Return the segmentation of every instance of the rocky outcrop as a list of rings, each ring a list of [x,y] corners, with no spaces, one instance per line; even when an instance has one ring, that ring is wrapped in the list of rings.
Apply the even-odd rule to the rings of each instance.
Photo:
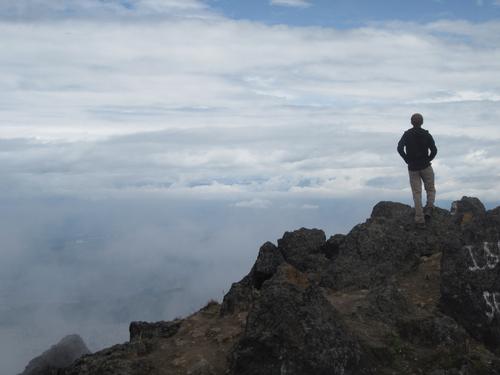
[[[235,314],[225,318],[220,318],[220,305],[215,302],[209,302],[206,306],[196,313],[184,319],[167,322],[148,323],[142,322],[133,322],[130,326],[130,341],[98,352],[90,356],[85,356],[57,375],[160,375],[165,374],[212,375],[225,373],[227,366],[227,354],[234,345],[242,329],[242,323],[246,317]]]
[[[320,252],[326,241],[325,233],[322,230],[301,228],[299,230],[291,232],[285,232],[282,239],[278,240],[278,248],[287,262],[301,271],[317,271],[325,261],[325,256]]]
[[[249,274],[238,283],[233,283],[231,288],[224,298],[221,311],[222,315],[238,311],[244,311],[248,310],[253,300],[254,295],[258,292],[265,281],[274,275],[280,264],[286,262],[281,252],[272,242],[267,242],[261,246],[258,254],[257,259]]]
[[[82,358],[57,375],[108,375],[183,374],[214,375],[397,374],[468,375],[500,373],[500,207],[487,212],[479,199],[465,197],[453,203],[451,211],[436,209],[426,229],[415,228],[412,207],[400,203],[381,202],[375,206],[369,219],[353,228],[348,234],[338,234],[327,239],[322,230],[302,228],[285,234],[275,245],[267,241],[260,249],[254,266],[241,281],[234,283],[221,304],[212,302],[196,313],[182,320],[155,323],[135,322],[130,325],[130,341]]]
[[[90,352],[81,337],[77,335],[68,335],[61,340],[44,353],[30,361],[28,365],[21,375],[57,375],[59,370],[69,366],[76,360],[86,354],[89,354]]]
[[[302,271],[309,271],[308,275],[317,277],[317,270],[325,268],[327,261],[323,249],[326,243],[326,239],[325,234],[322,230],[302,228],[293,232],[285,232],[283,238],[279,240],[277,248],[274,244],[267,242],[261,247],[256,261],[248,275],[243,278],[240,282],[233,283],[230,290],[224,297],[222,305],[222,314],[232,313],[236,311],[248,310],[256,296],[258,296],[263,283],[274,275],[281,264],[286,263],[292,265]]]
[[[129,327],[130,341],[135,341],[144,339],[161,338],[166,338],[170,337],[174,335],[179,331],[181,324],[181,320],[177,320],[169,322],[156,322],[152,323],[144,322],[132,322]]]
[[[409,272],[417,266],[421,256],[430,255],[442,251],[444,245],[455,238],[456,229],[450,219],[450,214],[447,210],[436,209],[433,215],[432,222],[423,233],[414,228],[414,215],[411,207],[403,204],[390,202],[380,202],[374,207],[370,218],[365,223],[355,226],[348,235],[335,241],[331,238],[335,251],[327,246],[327,252],[331,257],[331,261],[322,276],[322,285],[332,288],[340,289],[350,287],[367,288],[383,284],[396,274]]]
[[[328,302],[320,289],[310,284],[305,275],[291,265],[283,264],[273,278],[263,284],[260,295],[249,312],[245,331],[232,354],[231,374],[244,375],[303,374],[362,374],[361,366],[365,355],[358,341],[348,331],[334,307]]]
[[[91,356],[83,357],[63,373],[65,375],[118,374],[123,375],[150,375],[156,368],[155,362],[147,356],[156,350],[161,340],[169,338],[177,334],[182,324],[182,320],[175,320],[170,322],[157,322],[153,323],[141,322],[132,322],[129,327],[130,339],[128,343],[113,346],[113,347],[100,351]]]
[[[497,350],[500,297],[499,288],[500,274],[496,266],[500,259],[498,244],[500,208],[487,213],[481,202],[474,198],[465,197],[453,204],[451,211],[436,208],[425,230],[415,228],[412,207],[398,203],[381,202],[374,207],[370,218],[346,235],[336,235],[327,240],[321,230],[303,228],[294,232],[287,232],[272,251],[280,259],[278,268],[270,267],[262,284],[255,282],[255,268],[225,296],[223,306],[229,302],[235,306],[239,304],[237,295],[243,294],[240,306],[249,311],[246,328],[231,357],[232,374],[294,374],[316,373],[341,374],[384,373],[389,368],[409,373],[425,368],[430,372],[449,374],[497,373],[498,358],[480,345]],[[420,282],[407,277],[417,274],[425,261],[442,255],[442,263],[434,262],[437,268],[442,264],[443,283],[426,292],[429,275],[424,273]],[[403,351],[416,352],[420,346],[434,349],[419,353],[422,363],[413,363],[404,358]],[[471,254],[465,244],[474,240],[472,252],[482,249],[475,263],[465,258]],[[395,355],[391,348],[395,336],[402,346]],[[332,350],[327,356],[332,362],[322,360],[323,351],[319,347]],[[318,347],[308,341],[310,331],[317,341]],[[307,321],[317,322],[314,327],[302,326]],[[435,283],[441,281],[441,272],[437,269]],[[474,339],[480,340],[479,347],[469,343]],[[470,267],[476,268],[478,273],[471,274]],[[325,292],[331,304],[325,303]],[[336,352],[339,347],[345,348],[344,352]]]
[[[98,352],[91,356],[87,356],[77,360],[74,364],[57,375],[95,375],[114,374],[119,375],[148,375],[155,369],[150,361],[144,360],[144,356],[153,350],[153,348],[141,342],[133,342],[124,344],[116,345]]]
[[[441,309],[455,319],[468,330],[472,336],[484,342],[494,350],[500,349],[500,222],[498,214],[498,209],[487,212],[479,200],[472,198],[465,198],[453,204],[452,216],[459,229],[459,234],[452,243],[443,249],[441,288]]]

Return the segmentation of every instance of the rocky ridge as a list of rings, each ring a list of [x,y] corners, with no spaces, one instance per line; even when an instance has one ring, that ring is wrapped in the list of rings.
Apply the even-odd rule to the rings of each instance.
[[[81,358],[71,365],[57,370],[57,375],[161,375],[165,374],[232,375],[413,374],[447,375],[500,374],[500,207],[488,212],[477,198],[465,197],[453,203],[451,210],[436,209],[425,230],[414,228],[412,207],[398,203],[379,202],[367,221],[354,227],[347,235],[336,235],[327,239],[322,230],[305,228],[285,233],[276,245],[268,242],[261,247],[254,265],[247,276],[233,285],[221,304],[212,302],[196,313],[184,319],[156,323],[134,322],[130,325],[130,341]]]

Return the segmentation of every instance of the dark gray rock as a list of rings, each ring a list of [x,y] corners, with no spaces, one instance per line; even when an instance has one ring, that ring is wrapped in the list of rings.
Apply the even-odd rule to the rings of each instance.
[[[241,311],[248,311],[251,305],[255,294],[259,292],[253,286],[253,281],[251,275],[247,275],[240,281],[232,284],[229,292],[224,295],[223,301],[221,305],[220,315],[223,316]]]
[[[425,346],[430,346],[434,347],[439,346],[453,347],[457,350],[464,351],[466,347],[466,342],[469,336],[465,330],[461,327],[452,319],[445,315],[439,315],[437,316],[414,317],[407,319],[402,319],[398,321],[397,326],[399,332],[402,337],[415,344]]]
[[[284,263],[284,259],[278,248],[274,244],[267,242],[261,246],[258,256],[252,271],[251,272],[253,284],[254,288],[260,289],[264,281],[265,281],[273,276],[277,270],[280,264]]]
[[[331,259],[329,260],[334,259],[338,255],[341,244],[343,243],[346,237],[345,235],[341,234],[336,234],[328,239],[324,245],[322,246],[321,251],[324,254],[326,258]]]
[[[135,342],[116,345],[93,354],[93,355],[83,357],[57,375],[150,375],[155,369],[154,365],[148,360],[142,357],[150,352],[152,348],[147,348],[145,344],[136,340]]]
[[[371,217],[372,218],[400,219],[409,217],[413,213],[413,209],[408,205],[396,202],[386,201],[381,201],[374,206],[372,210]]]
[[[321,285],[338,289],[349,287],[370,288],[382,284],[395,275],[411,271],[419,264],[421,256],[434,254],[441,251],[446,243],[453,240],[457,234],[456,226],[452,221],[448,211],[436,208],[431,221],[425,230],[415,228],[413,211],[411,207],[400,203],[386,202],[381,202],[374,207],[371,217],[363,224],[357,225],[338,244],[336,254],[322,275]]]
[[[451,214],[455,217],[457,221],[461,221],[465,215],[470,213],[473,217],[484,216],[486,212],[485,207],[479,199],[474,197],[468,197],[464,196],[461,200],[453,202],[451,209]]]
[[[216,375],[215,371],[211,365],[206,359],[202,358],[201,359],[190,367],[187,371],[187,375]]]
[[[172,321],[163,321],[151,323],[143,322],[132,322],[129,327],[130,335],[130,341],[126,343],[113,346],[90,355],[81,358],[68,367],[60,371],[57,375],[150,375],[158,371],[158,364],[151,360],[150,355],[153,352],[161,345],[162,340],[176,335],[182,324],[183,320],[176,320]]]
[[[31,360],[26,368],[21,375],[48,375],[57,374],[59,369],[65,368],[73,363],[74,361],[90,352],[82,339],[79,335],[68,335],[41,355]]]
[[[484,342],[491,348],[500,349],[500,228],[497,209],[487,212],[477,199],[464,197],[459,201],[453,203],[455,220],[460,227],[460,231],[454,242],[445,247],[441,262],[441,299],[440,304],[442,311],[451,316],[467,329],[472,336]]]
[[[181,326],[182,320],[175,320],[173,321],[163,321],[151,323],[145,322],[132,322],[129,327],[130,341],[137,340],[157,338],[167,338],[175,335],[179,330]]]
[[[283,264],[272,278],[264,282],[259,298],[255,300],[248,316],[245,332],[232,354],[231,373],[236,375],[313,374],[362,374],[361,366],[364,355],[362,348],[346,329],[337,312],[322,294],[320,289],[309,284],[307,277],[290,265]]]
[[[451,214],[455,223],[459,226],[460,232],[460,238],[467,243],[479,242],[484,236],[484,230],[486,226],[487,216],[486,210],[483,204],[477,198],[469,197],[464,197],[460,200],[452,203]]]
[[[325,234],[322,230],[301,228],[301,229],[291,232],[285,232],[282,239],[278,240],[278,248],[287,262],[301,271],[311,270],[316,271],[320,262],[325,258],[321,251],[326,242],[326,238]]]
[[[308,262],[315,261],[308,258],[312,253],[316,254],[323,243],[325,237],[324,232],[317,230],[309,230],[303,228],[294,232],[286,232],[283,238],[277,242],[283,246],[278,248],[270,242],[264,243],[261,247],[256,261],[249,274],[237,283],[233,283],[229,291],[224,297],[221,308],[221,315],[233,314],[238,311],[248,311],[255,296],[259,294],[259,290],[264,282],[273,276],[279,266],[285,262],[283,250],[288,252],[298,262],[304,264]]]
[[[390,283],[389,284],[374,288],[370,291],[367,297],[367,304],[366,315],[377,320],[394,323],[401,320],[405,316],[412,312],[412,307],[406,298],[394,284]]]

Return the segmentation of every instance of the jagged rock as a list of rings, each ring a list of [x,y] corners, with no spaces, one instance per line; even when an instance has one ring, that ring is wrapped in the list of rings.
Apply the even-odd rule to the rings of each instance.
[[[486,210],[484,206],[481,201],[477,198],[473,197],[468,197],[464,196],[461,200],[452,202],[451,215],[455,217],[455,220],[461,224],[465,221],[466,222],[470,221],[470,219],[480,217],[484,217]]]
[[[315,271],[323,268],[326,264],[327,260],[325,256],[322,252],[326,242],[326,238],[323,231],[316,229],[310,229],[302,228],[292,232],[285,232],[283,238],[278,240],[278,247],[271,243],[267,242],[261,246],[257,259],[249,274],[240,281],[232,284],[230,291],[224,297],[221,309],[221,316],[233,313],[237,311],[247,311],[251,305],[254,298],[258,294],[263,282],[273,276],[279,265],[285,262],[293,265],[301,270],[308,270]]]
[[[322,285],[338,289],[349,287],[369,288],[382,284],[387,280],[398,274],[411,271],[419,264],[421,255],[430,255],[441,251],[444,244],[456,238],[456,229],[451,221],[449,212],[438,208],[434,210],[433,217],[424,233],[420,230],[416,229],[414,225],[413,211],[410,206],[391,202],[381,202],[374,207],[370,220],[362,224],[355,226],[338,245],[337,255],[333,257],[330,263],[322,275]]]
[[[72,364],[76,360],[84,355],[91,353],[79,335],[68,335],[41,355],[31,360],[27,367],[21,375],[47,375],[58,374],[58,370],[66,367]]]
[[[140,358],[145,353],[144,344],[138,343],[132,345],[128,344],[120,344],[96,353],[91,356],[84,357],[77,361],[71,366],[65,369],[62,375],[140,375],[149,375],[154,368],[150,363]]]
[[[306,276],[292,266],[284,263],[272,278],[263,284],[259,298],[255,301],[249,313],[245,332],[232,354],[231,373],[236,375],[313,374],[361,374],[360,369],[364,353],[358,342],[346,330],[339,315],[322,294],[319,288],[310,285]]]
[[[274,275],[277,270],[278,266],[284,262],[283,256],[276,246],[269,242],[267,242],[260,248],[258,256],[252,271],[253,285],[255,288],[260,289],[264,281],[265,281]]]
[[[441,263],[441,309],[454,318],[467,329],[472,336],[486,343],[493,348],[500,348],[500,228],[497,211],[487,212],[484,207],[477,199],[465,197],[458,201],[453,203],[455,220],[460,226],[460,232],[453,243],[449,244],[444,250]]]
[[[221,309],[221,315],[231,314],[237,311],[248,311],[254,296],[261,287],[263,282],[271,277],[276,271],[279,265],[285,261],[281,252],[273,243],[267,242],[260,248],[257,259],[249,274],[243,278],[240,282],[233,283],[229,292],[224,297]]]
[[[251,305],[254,295],[259,292],[253,287],[253,283],[251,277],[247,275],[240,281],[232,284],[230,289],[228,293],[224,296],[220,313],[222,317],[229,314],[233,314],[239,311],[248,311]]]
[[[116,345],[110,348],[97,352],[90,356],[83,357],[56,375],[150,375],[157,369],[155,362],[148,356],[158,348],[160,342],[177,334],[182,324],[182,319],[168,322],[163,321],[154,323],[138,322],[132,322],[129,327],[130,335],[130,341],[127,343]]]
[[[500,207],[498,207],[489,211],[488,212],[489,219],[493,222],[495,222],[498,224],[500,224]]]
[[[182,320],[175,320],[166,322],[164,321],[152,323],[144,322],[132,322],[129,327],[130,341],[136,340],[156,338],[167,338],[175,335],[178,331],[181,325]]]
[[[343,242],[344,241],[346,236],[342,234],[335,234],[335,235],[329,238],[323,246],[322,245],[321,252],[327,257],[325,258],[331,259],[335,258],[338,254],[340,246]]]
[[[326,241],[325,233],[321,230],[317,229],[310,229],[302,228],[292,232],[285,232],[282,239],[278,240],[278,247],[286,261],[301,271],[313,270],[317,269],[318,264],[324,256],[321,251]]]

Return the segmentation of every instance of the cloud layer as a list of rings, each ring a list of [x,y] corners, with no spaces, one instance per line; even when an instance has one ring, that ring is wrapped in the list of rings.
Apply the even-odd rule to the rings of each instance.
[[[343,31],[321,28],[297,28],[218,19],[192,20],[182,16],[157,22],[101,23],[83,21],[0,23],[6,51],[0,57],[1,112],[3,120],[0,131],[4,151],[0,155],[4,194],[66,194],[91,197],[142,192],[194,197],[230,197],[237,200],[268,199],[281,194],[342,197],[369,194],[400,197],[407,196],[405,167],[393,149],[414,111],[422,112],[440,150],[436,164],[441,196],[450,200],[469,193],[488,199],[497,199],[499,150],[491,145],[500,139],[498,126],[500,91],[496,77],[500,68],[500,22],[480,24],[444,21],[423,25],[393,23]],[[474,174],[474,184],[463,184],[464,177],[470,180]],[[155,2],[137,2],[143,6],[153,6]],[[194,2],[185,6],[202,6]],[[401,181],[395,184],[381,181]]]
[[[18,0],[14,2],[9,0],[0,0],[0,18],[9,21],[26,21],[72,19],[108,19],[133,18],[138,19],[146,17],[156,19],[181,16],[194,18],[209,15],[208,7],[202,1],[196,0],[76,0],[69,1],[61,0]]]

